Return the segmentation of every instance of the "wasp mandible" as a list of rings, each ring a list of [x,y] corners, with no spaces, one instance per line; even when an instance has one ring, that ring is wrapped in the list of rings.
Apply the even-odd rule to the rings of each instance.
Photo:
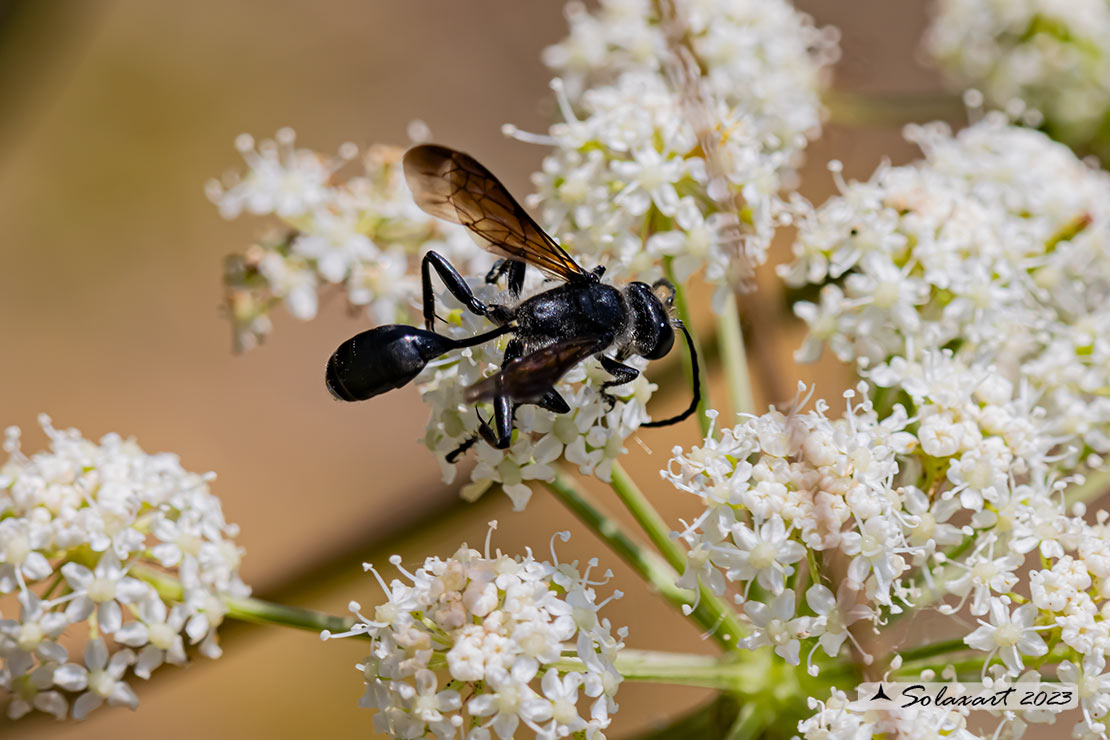
[[[643,423],[644,428],[680,423],[694,412],[701,398],[696,351],[688,329],[671,312],[675,287],[663,279],[651,286],[638,280],[619,287],[603,283],[604,265],[587,272],[529,216],[496,177],[469,155],[443,146],[426,144],[409,149],[402,160],[406,179],[417,204],[430,215],[465,226],[480,246],[501,257],[486,277],[487,284],[506,278],[508,302],[488,304],[479,299],[450,261],[431,250],[421,260],[424,329],[405,325],[384,325],[361,333],[342,343],[327,362],[326,386],[335,398],[349,402],[365,400],[408,383],[432,360],[452,350],[478,345],[511,334],[499,372],[464,389],[467,403],[492,402],[493,426],[479,414],[478,432],[446,456],[451,463],[481,438],[498,450],[510,447],[515,407],[532,403],[560,415],[571,410],[554,386],[563,375],[580,362],[594,355],[613,379],[602,384],[601,394],[611,408],[616,399],[607,390],[634,380],[640,372],[623,361],[636,354],[651,361],[665,356],[674,345],[675,329],[681,331],[691,352],[693,400],[685,411],[671,418]],[[432,272],[440,278],[451,295],[473,313],[489,320],[496,328],[462,340],[436,333]],[[520,301],[527,265],[562,283]]]

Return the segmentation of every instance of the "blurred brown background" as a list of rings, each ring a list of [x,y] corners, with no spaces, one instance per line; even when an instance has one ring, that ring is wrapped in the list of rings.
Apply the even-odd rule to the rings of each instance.
[[[505,121],[536,132],[546,128],[547,74],[538,52],[565,34],[561,2],[427,1],[85,2],[0,2],[0,331],[4,376],[0,389],[0,426],[21,425],[29,452],[44,443],[34,421],[40,411],[94,439],[111,430],[136,437],[147,451],[177,451],[188,470],[214,470],[227,518],[241,524],[245,579],[259,595],[342,614],[351,598],[372,605],[380,594],[359,563],[400,551],[407,563],[483,540],[488,519],[501,520],[495,543],[507,552],[545,544],[553,531],[570,527],[577,536],[559,551],[564,558],[599,556],[613,566],[626,597],[606,610],[616,625],[632,624],[631,647],[710,651],[693,628],[649,592],[541,490],[524,514],[513,514],[500,492],[462,508],[420,442],[426,415],[412,389],[359,406],[335,404],[322,387],[324,362],[338,342],[366,325],[333,302],[310,324],[279,314],[271,341],[243,357],[231,355],[229,327],[219,314],[221,258],[246,247],[263,224],[257,220],[222,221],[202,193],[204,180],[241,165],[231,142],[240,131],[268,138],[279,126],[293,126],[300,145],[331,152],[343,141],[405,143],[406,123],[421,117],[439,141],[471,151],[523,196],[544,150],[503,139],[498,130]],[[361,645],[288,630],[228,625],[223,659],[160,669],[150,682],[131,680],[141,699],[140,712],[100,708],[83,724],[0,720],[4,737],[367,737],[372,715],[359,707]],[[808,0],[801,7],[844,32],[835,84],[845,90],[911,92],[938,88],[934,75],[917,65],[914,52],[925,17],[922,1]],[[914,156],[894,125],[851,129],[830,125],[810,150],[803,192],[818,203],[834,189],[823,165],[831,158],[845,160],[847,176],[866,177],[884,155],[899,163]],[[703,692],[626,684],[611,736],[654,725],[707,696]],[[659,486],[657,473],[673,444],[696,442],[696,424],[643,436],[653,455],[631,439],[628,467],[672,521],[690,503]],[[789,390],[797,378],[818,383],[818,393],[836,399],[846,376],[833,364],[795,369],[790,356],[802,333],[791,323],[760,327]],[[770,278],[760,299],[771,306],[781,299]],[[788,242],[781,240],[775,261],[784,259]]]

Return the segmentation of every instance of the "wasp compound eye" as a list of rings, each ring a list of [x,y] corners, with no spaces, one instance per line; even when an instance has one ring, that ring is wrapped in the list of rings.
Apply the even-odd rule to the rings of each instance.
[[[364,400],[403,386],[415,378],[430,360],[457,346],[455,340],[427,331],[406,325],[386,325],[360,333],[339,346],[328,361],[325,380],[328,390],[336,399],[350,402]]]
[[[633,324],[634,340],[637,354],[651,360],[660,359],[669,353],[674,343],[674,332],[668,310],[660,299],[646,283],[634,282],[627,285],[626,292]]]

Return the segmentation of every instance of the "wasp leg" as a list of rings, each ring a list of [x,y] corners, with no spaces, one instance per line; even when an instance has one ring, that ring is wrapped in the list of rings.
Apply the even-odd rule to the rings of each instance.
[[[512,426],[512,402],[506,397],[494,398],[494,421],[497,428],[496,433],[488,422],[478,414],[479,424],[478,431],[482,439],[496,449],[508,449],[511,444]]]
[[[494,310],[500,307],[490,307],[475,297],[472,290],[460,274],[448,260],[435,251],[429,251],[422,260],[421,269],[423,296],[423,314],[426,328],[430,331],[434,330],[435,314],[435,295],[432,288],[431,271],[434,269],[450,293],[474,314],[494,320],[498,323],[505,323],[503,312]]]
[[[488,284],[495,284],[502,277],[508,274],[507,287],[510,294],[515,298],[519,296],[523,288],[526,267],[526,263],[515,260],[501,259],[496,261],[484,280]]]
[[[466,452],[477,443],[480,438],[479,434],[474,434],[466,439],[457,447],[445,456],[446,463],[455,464],[459,457]]]
[[[566,400],[552,387],[534,404],[540,407],[557,414],[564,414],[570,412],[570,407]],[[519,339],[514,338],[508,342],[503,358],[502,368],[510,362],[522,356],[523,352],[523,346]],[[515,413],[520,404],[514,404],[513,416],[515,420]]]
[[[614,395],[608,392],[609,388],[625,384],[639,377],[640,371],[602,354],[599,359],[604,370],[613,376],[613,380],[605,382],[601,387],[600,391],[607,404],[609,411],[613,408],[617,399]]]
[[[551,388],[536,402],[537,406],[558,414],[564,414],[570,412],[570,406],[555,389]],[[503,356],[502,369],[511,361],[523,356],[523,346],[519,339],[514,338],[508,342]],[[515,404],[513,414],[515,419],[515,407],[520,405]]]
[[[509,260],[502,258],[495,261],[485,277],[486,284],[496,284],[499,279],[507,272]]]
[[[485,277],[485,283],[491,285],[495,285],[501,278],[510,273],[510,269],[517,261],[502,258],[495,261],[493,265]]]
[[[484,439],[496,448],[500,449],[497,436],[478,412],[479,427],[478,431],[467,438],[457,447],[445,456],[446,463],[455,464],[458,458],[474,446],[480,439]],[[513,338],[508,343],[503,358],[503,364],[521,356],[523,352],[522,344],[519,339]],[[489,274],[493,275],[497,271],[501,264],[508,260],[499,260]],[[511,414],[515,418],[515,404]]]
[[[561,395],[554,389],[549,389],[536,404],[542,408],[557,414],[564,414],[569,413],[571,409],[569,405]]]
[[[511,261],[508,270],[508,276],[507,285],[509,293],[515,298],[519,297],[523,288],[526,268],[526,263],[521,261]]]
[[[486,441],[497,449],[506,449],[510,446],[516,407],[518,405],[503,391],[493,398],[494,412],[494,420],[496,428],[496,436],[484,421],[479,429]],[[507,343],[502,363],[502,368],[522,355],[523,351],[523,346],[521,341],[515,337]]]

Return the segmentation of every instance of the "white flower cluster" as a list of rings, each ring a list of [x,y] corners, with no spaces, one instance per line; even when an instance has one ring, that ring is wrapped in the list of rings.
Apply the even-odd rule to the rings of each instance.
[[[1110,700],[1110,674],[1103,676],[1104,656],[1110,645],[1110,571],[1107,558],[1110,514],[1100,510],[1094,526],[1066,513],[1060,494],[1071,459],[1051,452],[1063,439],[1052,431],[1057,428],[1035,404],[1030,386],[1016,387],[991,368],[966,367],[948,353],[927,354],[922,364],[899,358],[870,372],[871,381],[900,391],[912,407],[919,446],[916,458],[901,458],[899,478],[918,478],[918,487],[934,502],[926,514],[918,510],[912,545],[929,536],[934,544],[914,564],[921,569],[918,578],[902,583],[898,595],[905,603],[922,605],[947,597],[940,613],[955,614],[965,608],[979,626],[963,639],[969,648],[986,653],[981,674],[989,681],[1037,681],[1028,671],[1054,665],[1057,679],[1078,684],[1083,713],[1076,736],[1105,734]],[[1006,712],[1002,718],[1016,736],[1022,723],[1053,721],[1052,713]],[[907,664],[908,671],[924,669],[920,662]],[[960,531],[951,522],[967,521]]]
[[[918,489],[895,488],[899,455],[911,454],[917,446],[903,413],[880,421],[868,401],[852,406],[843,418],[829,419],[823,401],[812,412],[784,414],[774,410],[722,431],[718,440],[710,433],[703,445],[686,452],[678,447],[662,476],[679,490],[696,495],[706,509],[678,535],[688,544],[687,567],[677,584],[691,589],[701,582],[721,596],[732,582],[752,632],[740,644],[750,649],[770,644],[785,661],[798,665],[803,641],[808,645],[810,673],[818,673],[811,659],[819,646],[829,657],[837,657],[845,641],[853,638],[848,628],[858,620],[879,621],[879,606],[897,612],[894,589],[916,552],[926,553],[935,540],[927,537],[915,544],[915,525],[926,519],[947,519]],[[810,584],[803,605],[794,597],[801,571]],[[816,553],[825,562],[821,572],[813,573],[814,559]],[[942,541],[948,538],[947,525],[940,525]],[[834,593],[826,583],[840,583]]]
[[[103,703],[136,707],[138,700],[126,681],[127,671],[144,680],[162,663],[184,664],[186,640],[213,659],[220,654],[216,631],[226,612],[224,597],[243,597],[250,593],[237,574],[242,551],[232,540],[238,528],[225,522],[218,499],[208,491],[212,476],[185,472],[174,454],[145,454],[134,441],[107,434],[98,444],[83,439],[76,430],[57,431],[45,416],[39,420],[51,443],[51,449],[28,457],[20,450],[20,431],[9,427],[4,446],[10,457],[0,469],[0,601],[7,613],[0,620],[0,687],[9,692],[8,716],[16,719],[36,708],[62,719],[70,712],[78,720]],[[80,661],[70,663],[67,646],[73,636],[88,636]],[[176,594],[154,588],[154,583],[163,584],[167,572],[181,580]]]
[[[625,451],[622,443],[650,418],[646,406],[657,387],[642,374],[629,383],[605,390],[615,399],[611,409],[601,393],[601,386],[613,378],[592,357],[570,370],[555,387],[572,409],[566,414],[556,414],[534,405],[519,405],[514,416],[514,439],[509,449],[499,451],[480,439],[472,446],[478,463],[471,471],[471,482],[461,491],[464,498],[474,500],[496,482],[512,500],[515,511],[524,509],[531,496],[528,480],[552,481],[556,471],[553,465],[560,458],[578,466],[582,473],[609,480],[611,464]],[[491,423],[492,408],[487,403],[476,407],[463,399],[466,387],[497,371],[503,360],[505,340],[451,353],[429,364],[417,381],[423,400],[431,409],[424,442],[439,458],[445,482],[452,483],[457,468],[445,458],[466,441],[476,437],[480,417]],[[447,295],[440,297],[449,323],[436,326],[440,332],[457,337],[469,337],[489,329],[489,323],[458,307],[447,313],[446,306],[459,304]],[[497,295],[490,286],[471,284],[482,301]],[[643,371],[648,362],[633,356],[624,363]]]
[[[1005,556],[988,545],[1003,534],[1025,553],[1047,541],[1060,517],[1058,457],[1048,456],[1059,440],[1046,432],[1026,387],[1019,390],[991,368],[966,367],[949,352],[934,352],[921,364],[898,358],[869,372],[877,401],[892,387],[915,412],[911,419],[901,403],[890,405],[882,418],[870,399],[849,406],[844,417],[829,419],[822,401],[809,413],[774,411],[748,419],[686,453],[679,448],[663,475],[679,490],[697,495],[706,509],[679,534],[689,545],[688,566],[679,584],[690,587],[700,580],[722,595],[729,582],[735,584],[758,636],[748,647],[764,644],[764,606],[746,600],[753,586],[772,598],[772,617],[791,629],[776,632],[781,655],[797,665],[801,639],[827,634],[838,619],[836,637],[827,637],[826,653],[833,657],[845,639],[846,614],[877,619],[881,612],[897,613],[946,591],[965,597],[974,589],[973,614],[986,614],[987,586],[976,569],[982,557],[994,561]],[[791,586],[799,577],[799,567],[814,586],[806,593],[811,618],[792,622],[797,606]],[[959,545],[974,534],[976,547],[952,564],[936,553]],[[812,569],[818,561],[840,589],[835,598]],[[940,575],[959,563],[961,576]],[[920,579],[907,578],[913,569],[924,569]],[[872,390],[862,383],[859,390],[865,398]]]
[[[678,448],[664,475],[677,489],[697,495],[706,509],[679,533],[690,548],[680,586],[706,585],[720,595],[732,589],[750,629],[739,645],[751,649],[769,645],[787,662],[798,666],[805,649],[809,673],[818,674],[817,650],[835,659],[849,640],[866,663],[872,659],[851,632],[941,599],[940,613],[954,614],[966,608],[978,626],[968,630],[963,642],[982,656],[982,675],[985,681],[1041,680],[1026,673],[1053,665],[1058,679],[1078,683],[1084,712],[1077,733],[1105,733],[1110,691],[1104,656],[1110,648],[1110,514],[1100,511],[1093,526],[1065,513],[1060,493],[1071,465],[1051,451],[1060,440],[1051,434],[1027,387],[1017,388],[992,368],[965,366],[949,352],[933,352],[918,364],[900,357],[869,372],[874,388],[861,384],[860,393],[885,406],[884,393],[893,388],[914,412],[894,403],[882,419],[870,400],[851,405],[842,418],[829,419],[822,401],[809,413],[775,411],[745,420],[688,452]],[[837,738],[877,737],[892,731],[885,723],[914,725],[921,717],[856,712],[837,697],[799,728],[806,736]],[[937,657],[913,659],[912,649],[894,668],[910,675],[933,669]],[[1014,730],[1022,723],[1052,721],[1053,715],[1042,712],[1007,712],[1000,718]],[[960,714],[932,718],[964,733]]]
[[[522,723],[543,740],[569,736],[601,738],[617,706],[614,697],[622,678],[613,664],[627,631],[622,627],[614,638],[609,621],[598,617],[599,610],[620,592],[598,603],[594,587],[609,581],[609,573],[600,581],[590,581],[590,571],[598,565],[594,559],[582,574],[575,563],[559,563],[552,549],[553,563],[538,561],[531,554],[515,557],[489,552],[488,538],[484,554],[464,545],[450,558],[430,557],[412,574],[402,568],[398,555],[390,560],[408,580],[395,579],[387,585],[369,563],[388,600],[364,616],[358,603],[350,605],[359,620],[351,631],[340,635],[324,632],[322,638],[364,635],[371,639],[370,654],[359,667],[367,687],[359,705],[376,709],[375,728],[399,739],[424,737],[510,740]],[[558,534],[565,542],[570,533]],[[589,704],[583,713],[578,704]]]
[[[606,0],[594,15],[577,2],[567,4],[571,36],[545,51],[545,61],[562,76],[553,82],[565,120],[551,128],[549,137],[520,136],[556,146],[534,178],[545,221],[574,253],[588,255],[620,276],[652,279],[660,275],[660,262],[670,258],[679,283],[704,266],[707,281],[723,286],[750,279],[750,267],[762,263],[776,223],[790,220],[800,204],[786,204],[778,191],[791,180],[808,138],[819,133],[821,111],[819,97],[824,70],[837,57],[836,31],[816,29],[811,20],[784,1],[720,0],[679,7],[685,17],[662,21],[650,1]],[[682,23],[692,60],[668,46],[669,24]],[[680,80],[675,65],[697,68],[697,80]]]
[[[1042,113],[1044,127],[1056,139],[1098,152],[1104,158],[1110,155],[1110,56],[1110,5],[1104,0],[1028,0],[1018,3],[1005,0],[938,0],[933,19],[923,41],[926,51],[958,85],[980,88],[994,106],[1008,107],[1018,100]]]
[[[878,711],[865,709],[850,701],[843,691],[833,688],[828,701],[809,698],[810,709],[816,710],[815,714],[799,723],[798,729],[803,740],[863,740],[873,738],[898,738],[902,740],[930,740],[941,737],[951,740],[980,740],[980,736],[966,729],[968,709],[918,705],[912,707]]]
[[[1008,125],[1001,115],[991,115],[953,137],[943,125],[910,128],[909,135],[926,153],[923,161],[900,167],[881,166],[868,182],[840,183],[842,191],[801,224],[795,247],[796,261],[781,271],[791,285],[821,284],[819,303],[799,302],[794,308],[809,326],[810,334],[798,357],[813,360],[826,342],[842,360],[858,359],[864,365],[899,356],[915,363],[928,351],[949,347],[968,364],[991,364],[1013,385],[1031,384],[1055,434],[1078,439],[1075,451],[1110,451],[1107,423],[1110,419],[1110,333],[1110,176],[1079,161],[1069,150],[1037,132]]]
[[[361,154],[361,172],[334,183],[336,172],[359,156],[355,144],[344,144],[336,157],[326,157],[310,150],[294,148],[294,131],[285,127],[272,139],[257,144],[245,133],[235,141],[248,167],[245,175],[230,174],[222,181],[209,181],[206,192],[225,218],[237,218],[242,212],[276,217],[282,225],[282,233],[265,238],[242,254],[229,258],[224,276],[237,347],[250,348],[271,331],[270,310],[281,301],[296,319],[311,320],[317,313],[320,292],[328,286],[343,287],[350,306],[364,308],[376,324],[412,320],[420,303],[419,257],[432,248],[463,266],[476,258],[487,268],[493,259],[484,257],[462,228],[431,217],[415,205],[403,178],[400,148],[374,145]]]

